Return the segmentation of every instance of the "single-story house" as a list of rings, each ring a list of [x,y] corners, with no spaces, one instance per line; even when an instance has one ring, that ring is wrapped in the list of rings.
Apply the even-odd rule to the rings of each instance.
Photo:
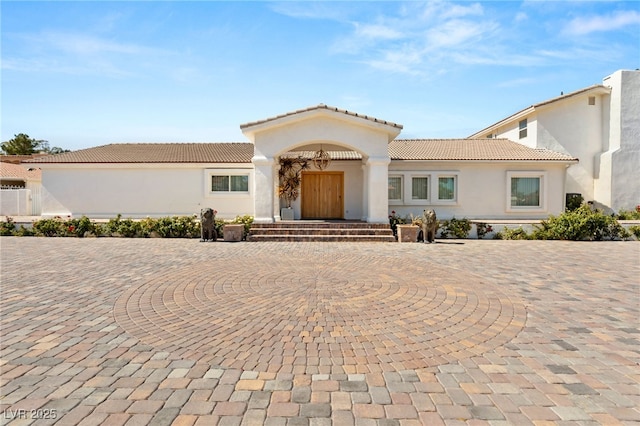
[[[580,159],[579,164],[572,165],[567,172],[566,192],[579,194],[587,201],[592,201],[598,207],[616,212],[622,209],[633,210],[640,202],[640,70],[619,70],[603,79],[602,84],[598,84],[556,97],[527,107],[473,134],[469,138],[506,138],[532,148],[550,149]]]
[[[281,209],[286,207],[278,194],[278,172],[281,157],[323,158],[324,163],[302,172],[300,196],[292,205],[295,219],[337,219],[360,220],[375,223],[387,222],[391,210],[401,215],[421,214],[424,209],[434,208],[440,218],[515,219],[540,219],[564,210],[566,169],[579,161],[573,156],[547,149],[533,148],[502,138],[468,139],[397,139],[403,127],[399,124],[325,105],[320,105],[241,125],[241,130],[250,142],[223,143],[112,144],[34,159],[43,174],[43,215],[113,217],[119,213],[126,217],[137,217],[198,214],[202,207],[213,207],[223,219],[240,215],[253,215],[256,222],[273,222],[281,219]]]

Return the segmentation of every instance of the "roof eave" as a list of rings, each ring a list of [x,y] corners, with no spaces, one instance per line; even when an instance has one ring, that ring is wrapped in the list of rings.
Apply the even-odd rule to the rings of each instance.
[[[496,129],[506,124],[520,119],[534,112],[557,102],[582,94],[588,94],[592,93],[601,94],[608,94],[611,92],[611,88],[601,85],[596,85],[576,91],[563,95],[538,103],[534,104],[519,111],[467,137],[470,139],[481,137],[485,137],[486,133]]]

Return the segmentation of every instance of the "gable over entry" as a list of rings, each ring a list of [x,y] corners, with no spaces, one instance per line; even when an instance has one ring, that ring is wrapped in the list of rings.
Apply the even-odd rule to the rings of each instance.
[[[333,145],[357,152],[362,156],[362,193],[357,195],[362,205],[362,219],[374,223],[385,223],[388,219],[388,166],[390,162],[388,144],[398,136],[402,129],[401,125],[320,104],[313,107],[254,122],[241,125],[241,129],[254,145],[254,155],[252,159],[255,169],[254,190],[255,222],[272,222],[280,218],[280,204],[277,192],[277,169],[280,156],[290,151],[319,144]]]

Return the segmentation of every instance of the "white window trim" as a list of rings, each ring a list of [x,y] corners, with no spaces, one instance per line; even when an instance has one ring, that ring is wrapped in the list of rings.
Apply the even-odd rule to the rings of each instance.
[[[395,178],[399,177],[401,180],[401,184],[402,190],[400,191],[401,197],[400,199],[388,199],[389,206],[390,205],[403,205],[404,203],[404,199],[406,198],[405,189],[405,183],[406,179],[403,173],[389,173],[387,178]],[[388,192],[388,187],[387,189],[387,194]]]
[[[402,199],[398,200],[389,199],[387,204],[394,206],[400,206],[404,205],[409,206],[457,206],[459,203],[459,171],[444,170],[440,171],[436,171],[432,170],[424,171],[411,170],[407,171],[398,171],[394,170],[389,172],[388,177],[400,177],[402,181]],[[427,177],[429,180],[428,199],[412,199],[412,179],[415,177]],[[454,200],[442,200],[438,199],[439,194],[438,179],[441,177],[454,177]]]
[[[408,175],[405,186],[404,185],[405,193],[406,205],[420,205],[431,204],[431,201],[433,192],[432,181],[432,177],[430,173],[413,172]],[[428,178],[427,199],[413,199],[413,178]]]
[[[547,212],[547,172],[543,171],[507,171],[506,176],[506,212]],[[521,177],[536,177],[540,179],[540,206],[511,206],[511,182],[512,178],[518,178]]]
[[[437,204],[442,205],[458,205],[458,179],[459,181],[458,173],[437,173],[434,176],[435,185],[434,183],[435,190],[437,195]],[[451,176],[454,180],[454,196],[452,200],[446,199],[439,199],[439,178],[447,178]]]
[[[205,169],[204,174],[204,191],[206,197],[222,197],[226,198],[230,197],[235,198],[248,198],[252,197],[253,189],[253,171],[249,169]],[[248,176],[248,191],[211,191],[212,181],[212,176]]]

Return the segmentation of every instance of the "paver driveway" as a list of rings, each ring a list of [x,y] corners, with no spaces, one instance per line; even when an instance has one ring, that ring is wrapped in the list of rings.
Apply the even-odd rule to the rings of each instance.
[[[380,243],[200,243],[196,240],[0,238],[2,261],[1,424],[302,424],[592,424],[634,424],[640,422],[640,244],[633,242],[582,243],[533,241],[441,241],[433,245]]]

